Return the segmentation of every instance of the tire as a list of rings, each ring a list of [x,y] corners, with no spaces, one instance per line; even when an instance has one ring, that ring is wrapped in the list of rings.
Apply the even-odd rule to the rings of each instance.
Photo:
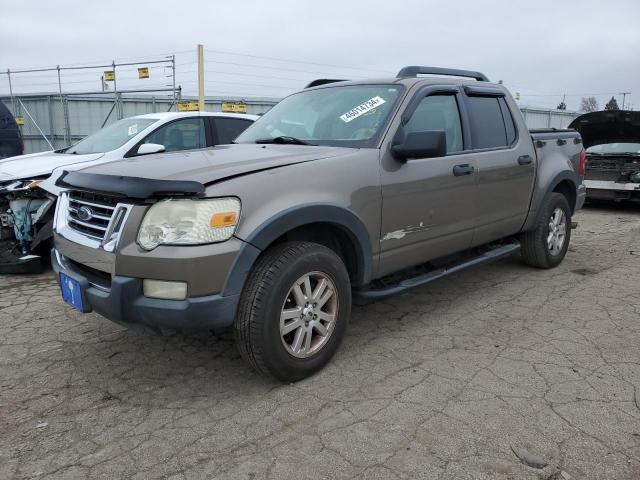
[[[327,247],[309,242],[288,242],[274,246],[263,253],[254,266],[243,289],[234,326],[237,347],[242,357],[256,370],[282,381],[293,382],[310,376],[325,366],[336,352],[345,334],[351,310],[351,285],[346,267],[338,255]]]
[[[568,201],[563,194],[553,192],[542,209],[534,229],[523,233],[520,238],[521,244],[521,254],[524,262],[531,266],[546,269],[553,268],[560,264],[565,256],[570,242],[571,232],[571,212]],[[558,245],[558,238],[563,229],[562,222],[558,224],[554,234],[553,225],[556,221],[558,212],[561,212],[564,228],[564,235],[561,246]]]

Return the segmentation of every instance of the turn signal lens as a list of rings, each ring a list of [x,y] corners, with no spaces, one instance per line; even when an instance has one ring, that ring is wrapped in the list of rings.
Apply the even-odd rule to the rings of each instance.
[[[211,218],[210,222],[210,226],[214,228],[219,228],[233,226],[236,224],[237,218],[237,213],[232,211],[228,212],[222,212],[214,214]]]
[[[39,186],[42,182],[42,180],[32,180],[27,186],[28,189],[34,189]]]

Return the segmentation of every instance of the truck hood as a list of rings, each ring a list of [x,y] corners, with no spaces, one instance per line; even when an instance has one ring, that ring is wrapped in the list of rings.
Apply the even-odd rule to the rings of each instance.
[[[223,179],[263,170],[336,156],[347,153],[354,150],[340,147],[285,145],[236,144],[218,146],[208,149],[166,153],[119,160],[82,169],[79,173],[112,175],[159,180],[181,180],[198,182],[206,186]]]
[[[22,179],[30,179],[50,175],[55,168],[96,160],[104,156],[104,153],[78,155],[49,152],[24,155],[13,157],[0,161],[0,182]]]
[[[588,148],[595,145],[611,143],[640,143],[640,112],[636,111],[605,111],[593,112],[582,115],[573,120],[569,126],[579,132],[582,136],[584,147]]]

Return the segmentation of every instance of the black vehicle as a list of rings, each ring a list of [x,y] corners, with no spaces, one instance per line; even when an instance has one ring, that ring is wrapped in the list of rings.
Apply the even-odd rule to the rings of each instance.
[[[568,126],[580,132],[586,149],[586,169],[584,182],[587,188],[587,199],[622,201],[626,200],[640,202],[640,112],[632,111],[615,110],[586,113],[577,118]]]
[[[24,154],[24,145],[19,128],[13,116],[7,107],[0,101],[0,160],[10,157]]]

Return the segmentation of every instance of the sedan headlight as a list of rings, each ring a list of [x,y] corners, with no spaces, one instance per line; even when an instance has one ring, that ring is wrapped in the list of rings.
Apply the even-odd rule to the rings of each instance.
[[[147,212],[143,220],[138,233],[138,245],[147,250],[151,250],[162,244],[169,245],[195,245],[226,241],[233,235],[238,221],[241,207],[240,200],[234,197],[211,199],[172,199],[160,201],[152,206]]]

